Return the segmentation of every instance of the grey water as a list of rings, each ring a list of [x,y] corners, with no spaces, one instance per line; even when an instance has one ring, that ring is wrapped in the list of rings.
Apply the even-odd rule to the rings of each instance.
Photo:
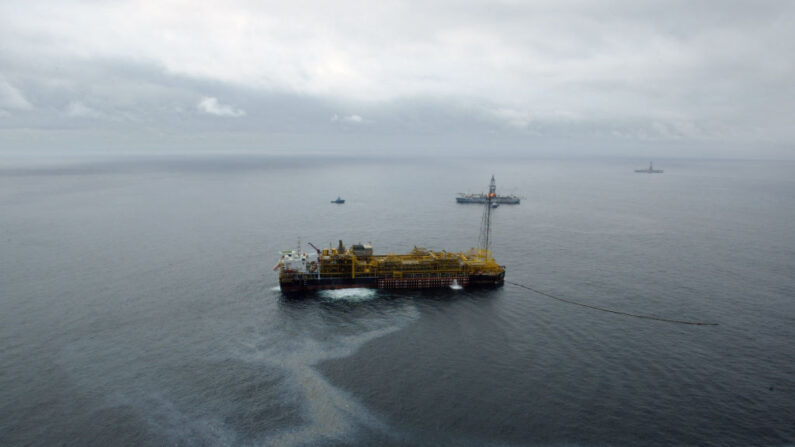
[[[241,156],[123,158],[59,163],[9,162],[0,165],[0,445],[515,445],[542,446],[795,445],[795,168],[793,162],[654,160],[664,175],[636,174],[649,160],[537,160],[292,158]],[[591,305],[658,317],[719,323],[715,326],[689,326],[626,317],[562,303],[508,284],[495,290],[378,291],[362,290],[323,292],[296,300],[281,295],[274,271],[279,251],[302,243],[372,242],[376,252],[403,252],[415,246],[461,251],[476,244],[482,208],[453,201],[457,192],[482,192],[494,173],[499,192],[522,195],[522,204],[493,210],[493,251],[511,281]],[[340,194],[345,205],[329,203]]]

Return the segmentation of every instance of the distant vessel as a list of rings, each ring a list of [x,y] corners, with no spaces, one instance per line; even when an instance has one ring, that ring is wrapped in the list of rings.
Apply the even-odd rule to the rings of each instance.
[[[346,201],[339,196],[338,197],[336,200],[332,200],[331,203],[340,204],[344,204],[345,202]]]
[[[638,169],[634,171],[637,173],[650,173],[648,174],[657,173],[662,173],[665,171],[661,170],[657,170],[653,169],[653,166],[651,161],[648,169]]]
[[[407,289],[451,287],[455,289],[476,286],[494,287],[504,285],[505,267],[498,264],[492,256],[490,245],[492,203],[496,196],[493,176],[484,206],[478,247],[462,252],[433,251],[417,247],[405,254],[374,254],[371,244],[357,244],[347,247],[340,240],[337,248],[319,249],[310,243],[314,252],[303,252],[300,241],[295,249],[282,251],[280,261],[273,267],[277,272],[281,291],[286,294],[326,289],[352,288]]]
[[[492,191],[488,194],[469,194],[459,193],[459,197],[456,198],[457,203],[478,204],[482,204],[489,203],[498,205],[499,204],[520,204],[520,197],[513,195],[503,196],[497,195]],[[494,176],[492,176],[491,183],[494,184]]]

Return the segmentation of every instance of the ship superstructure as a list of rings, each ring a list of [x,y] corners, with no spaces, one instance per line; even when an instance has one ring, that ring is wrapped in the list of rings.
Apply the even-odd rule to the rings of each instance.
[[[495,197],[493,177],[489,194],[485,203],[478,247],[462,252],[435,251],[417,247],[405,254],[374,254],[371,244],[356,244],[346,247],[341,240],[336,248],[331,247],[320,249],[310,243],[313,251],[303,252],[300,241],[295,249],[282,251],[280,261],[273,269],[279,271],[279,282],[282,292],[288,293],[315,290],[362,287],[367,288],[400,289],[431,288],[457,286],[499,286],[504,283],[505,269],[494,260],[490,249],[492,204]]]

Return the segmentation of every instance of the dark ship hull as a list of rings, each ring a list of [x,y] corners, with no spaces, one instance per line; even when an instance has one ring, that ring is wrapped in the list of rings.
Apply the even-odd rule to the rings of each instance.
[[[494,275],[454,275],[442,277],[434,276],[422,276],[407,278],[370,277],[360,278],[323,278],[297,277],[280,281],[280,288],[283,293],[300,293],[310,291],[351,288],[398,289],[447,288],[456,284],[465,287],[498,287],[504,285],[504,271]]]

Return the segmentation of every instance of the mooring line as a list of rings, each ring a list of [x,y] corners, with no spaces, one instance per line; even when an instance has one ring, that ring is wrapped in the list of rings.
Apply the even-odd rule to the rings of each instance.
[[[509,281],[504,281],[506,283],[529,290],[533,292],[562,302],[605,312],[621,315],[644,319],[648,319],[665,322],[690,325],[707,326],[718,326],[718,323],[699,322],[664,318],[647,315],[642,315],[613,310],[574,301],[559,297],[533,288],[522,284]]]

